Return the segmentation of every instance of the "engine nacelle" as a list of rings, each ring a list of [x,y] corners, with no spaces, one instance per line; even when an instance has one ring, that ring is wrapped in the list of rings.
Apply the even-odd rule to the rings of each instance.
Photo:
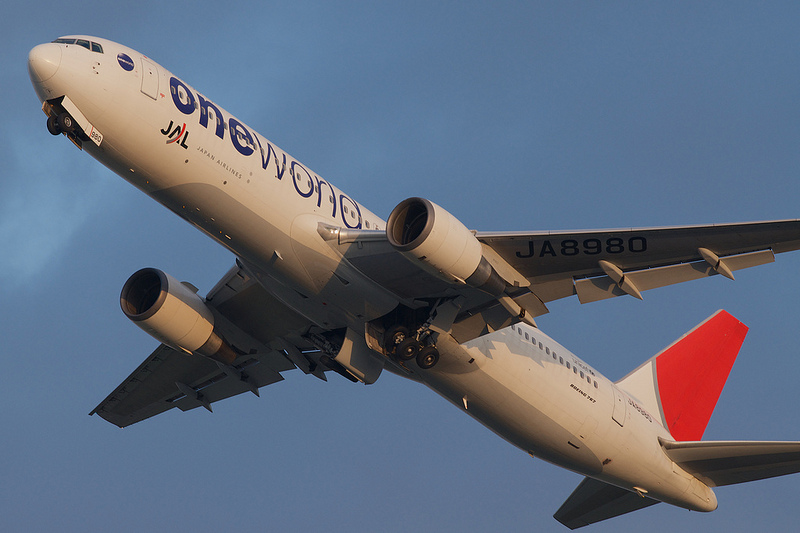
[[[503,293],[507,285],[483,255],[482,245],[471,231],[445,209],[423,198],[409,198],[397,205],[390,215],[386,230],[389,242],[396,249],[430,272],[450,282],[465,283],[493,295],[499,295]]]
[[[120,298],[120,303],[124,314],[146,332],[161,342],[175,349],[191,353],[197,353],[228,364],[232,363],[238,355],[214,330],[214,316],[211,310],[194,291],[171,276],[155,268],[145,268],[133,274],[124,285]]]

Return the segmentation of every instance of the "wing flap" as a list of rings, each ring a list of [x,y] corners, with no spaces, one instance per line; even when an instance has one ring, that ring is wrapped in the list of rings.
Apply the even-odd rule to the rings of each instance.
[[[161,413],[175,406],[167,401],[178,393],[175,382],[194,383],[210,376],[219,370],[213,361],[197,356],[189,356],[162,344],[107,397],[89,414],[97,414],[106,420],[120,427],[124,427]]]
[[[210,403],[249,391],[257,393],[257,388],[283,380],[282,376],[270,367],[267,353],[263,358],[257,354],[242,358],[244,360],[229,368],[201,356],[184,354],[162,344],[120,385],[91,412],[120,427],[128,426],[176,407],[184,411],[203,406],[209,408]]]
[[[638,291],[705,277],[717,273],[729,275],[730,271],[771,262],[774,254],[800,249],[800,220],[773,221],[697,226],[634,228],[581,231],[514,232],[510,233],[477,232],[475,236],[530,282],[532,290],[544,303],[577,294],[583,303],[628,294],[638,295]],[[612,265],[624,275],[626,284],[609,275],[607,265]]]
[[[654,505],[659,502],[651,498],[642,496],[624,489],[587,477],[579,485],[554,515],[555,519],[570,529],[574,529]]]
[[[680,442],[662,441],[662,447],[669,458],[685,470],[691,473],[709,486],[722,486],[758,480],[800,472],[800,442],[723,441],[694,441]]]
[[[718,270],[708,262],[706,260],[624,272],[624,279],[642,291],[707,277],[719,274]],[[607,275],[575,280],[575,289],[581,303],[588,303],[627,294],[616,281]],[[729,270],[733,271],[774,262],[774,255],[771,249],[729,256],[720,259]]]

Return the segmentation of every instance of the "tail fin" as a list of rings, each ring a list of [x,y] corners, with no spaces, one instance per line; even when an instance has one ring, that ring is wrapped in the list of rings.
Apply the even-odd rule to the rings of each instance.
[[[659,413],[665,426],[676,441],[696,441],[701,439],[740,348],[748,331],[746,326],[724,310],[720,310],[618,382],[618,386],[633,395],[653,414]]]

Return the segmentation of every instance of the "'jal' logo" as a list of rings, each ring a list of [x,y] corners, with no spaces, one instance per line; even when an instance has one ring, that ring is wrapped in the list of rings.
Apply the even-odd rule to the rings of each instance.
[[[174,121],[170,121],[170,124],[164,129],[160,130],[161,134],[167,136],[166,144],[171,144],[179,141],[179,145],[186,149],[188,148],[186,141],[188,138],[188,133],[185,122],[181,125],[175,125]]]

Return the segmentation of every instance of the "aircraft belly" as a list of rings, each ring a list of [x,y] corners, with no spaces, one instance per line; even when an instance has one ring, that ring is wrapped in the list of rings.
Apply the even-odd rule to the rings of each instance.
[[[546,357],[531,356],[526,347],[515,339],[514,328],[506,328],[462,345],[441,337],[437,345],[441,353],[440,365],[421,376],[424,383],[510,443],[535,456],[568,469],[633,491],[643,489],[650,496],[688,509],[707,510],[717,502],[708,488],[671,463],[661,449],[658,438],[668,435],[664,429],[635,408],[628,409],[623,426],[613,420],[614,397],[611,388],[615,386],[600,376],[603,382],[597,389],[591,387],[592,397],[588,398],[576,390],[581,382],[573,379],[574,373]],[[536,336],[547,337],[539,332]]]
[[[441,353],[441,361],[449,360],[447,365],[440,364],[421,378],[424,383],[491,430],[512,444],[531,454],[553,463],[586,475],[597,474],[602,471],[602,461],[582,440],[578,433],[583,422],[561,408],[533,387],[519,387],[517,378],[497,358],[497,353],[488,358],[478,347],[467,347],[440,339],[437,346]],[[457,369],[456,359],[465,368]],[[539,382],[532,381],[531,386]]]

